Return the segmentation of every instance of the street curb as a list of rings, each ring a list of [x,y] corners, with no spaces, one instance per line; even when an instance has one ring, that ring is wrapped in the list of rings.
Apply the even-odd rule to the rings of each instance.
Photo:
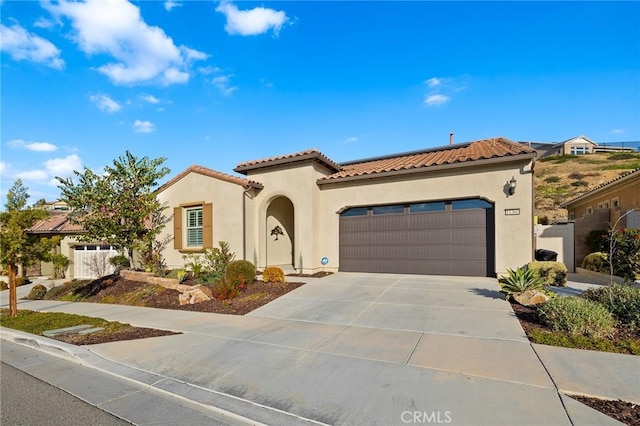
[[[248,424],[259,426],[274,424],[301,425],[314,425],[327,426],[326,424],[291,413],[234,396],[188,383],[155,373],[142,370],[112,361],[94,353],[89,349],[64,342],[15,330],[0,326],[0,339],[47,353],[51,355],[78,362],[82,365],[130,382],[154,392],[180,399],[234,420]]]

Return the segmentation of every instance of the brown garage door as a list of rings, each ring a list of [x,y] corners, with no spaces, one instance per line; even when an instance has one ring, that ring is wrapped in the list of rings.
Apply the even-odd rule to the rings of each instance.
[[[493,205],[480,199],[384,206],[351,208],[344,211],[340,218],[340,271],[475,276],[493,276]]]

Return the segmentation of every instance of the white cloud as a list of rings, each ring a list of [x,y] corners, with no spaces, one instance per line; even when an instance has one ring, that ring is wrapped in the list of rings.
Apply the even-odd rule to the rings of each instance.
[[[135,133],[151,133],[155,131],[155,127],[150,121],[146,121],[136,120],[135,121],[133,125]]]
[[[215,10],[224,14],[227,20],[225,30],[230,34],[237,34],[245,36],[262,34],[272,30],[277,36],[283,25],[289,20],[285,13],[286,12],[260,7],[249,10],[240,10],[233,4],[227,1],[223,0]]]
[[[192,49],[184,46],[180,46],[180,49],[184,56],[187,61],[205,60],[210,56],[205,53],[194,49]]]
[[[41,170],[30,170],[32,171],[27,171],[19,172],[15,177],[24,180],[30,180],[43,181],[48,179],[49,177],[47,173],[45,171]]]
[[[171,11],[173,8],[182,6],[182,4],[180,1],[168,0],[164,2],[164,6],[167,11]]]
[[[63,158],[56,158],[48,160],[44,163],[46,170],[50,175],[63,177],[68,176],[72,174],[74,170],[80,170],[82,167],[82,163],[78,155],[73,154]]]
[[[26,60],[44,64],[55,69],[63,69],[66,63],[60,57],[61,52],[54,44],[47,40],[29,32],[19,24],[15,24],[10,27],[0,24],[0,51],[5,51],[16,61]]]
[[[442,82],[442,80],[436,77],[433,77],[425,81],[428,87],[433,88],[441,84]]]
[[[432,95],[429,95],[425,97],[424,103],[430,106],[440,106],[450,102],[451,98],[448,96],[440,94],[436,94]]]
[[[356,142],[358,141],[358,137],[354,136],[353,136],[346,138],[346,142],[351,143]]]
[[[616,129],[612,129],[611,132],[613,134],[622,134],[626,133],[626,131],[625,129],[615,128]]]
[[[159,83],[167,85],[187,82],[190,75],[187,68],[189,61],[202,59],[207,55],[196,50],[176,46],[173,40],[160,27],[148,25],[141,17],[139,8],[126,0],[89,0],[85,2],[73,2],[62,0],[58,4],[45,3],[45,7],[56,17],[63,16],[69,18],[75,31],[74,38],[80,49],[88,54],[107,54],[113,57],[116,61],[98,67],[97,70],[105,75],[115,84],[128,84]]]
[[[17,139],[7,142],[8,146],[16,148],[24,148],[31,151],[42,152],[50,152],[55,151],[58,149],[56,145],[46,142],[28,142],[20,139]]]
[[[159,99],[158,99],[152,95],[140,95],[140,98],[144,101],[153,104],[157,104],[160,102]]]
[[[101,94],[97,95],[90,95],[90,101],[94,103],[100,110],[105,112],[112,113],[117,111],[121,109],[121,105],[119,104],[107,95]]]
[[[216,74],[222,72],[222,69],[218,67],[214,66],[208,66],[204,67],[199,67],[198,70],[201,74],[206,75]]]
[[[43,17],[40,17],[34,22],[34,26],[39,28],[50,29],[55,25],[55,23]]]
[[[222,75],[212,78],[212,84],[219,90],[221,94],[227,96],[231,94],[238,89],[238,86],[230,86],[230,80],[233,74],[229,75]]]
[[[166,110],[164,109],[166,108],[160,107],[155,111],[160,112],[162,112]]]
[[[5,175],[8,171],[10,167],[7,163],[3,162],[0,161],[0,176],[5,176]]]

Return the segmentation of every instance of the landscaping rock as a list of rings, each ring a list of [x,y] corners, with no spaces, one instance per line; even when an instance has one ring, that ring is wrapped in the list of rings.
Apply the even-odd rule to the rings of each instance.
[[[200,302],[211,300],[212,296],[212,292],[209,288],[200,285],[196,285],[185,290],[179,295],[179,301],[180,305],[201,303]]]
[[[513,295],[513,298],[519,303],[524,306],[538,306],[545,303],[549,300],[548,296],[541,292],[532,290],[528,290],[521,293],[517,293]]]

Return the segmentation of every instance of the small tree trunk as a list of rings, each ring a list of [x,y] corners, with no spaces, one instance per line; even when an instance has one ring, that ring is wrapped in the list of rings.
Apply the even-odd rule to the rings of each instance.
[[[8,265],[9,281],[9,314],[12,318],[17,316],[17,302],[16,279],[17,269],[16,265],[11,264]]]
[[[135,268],[133,255],[134,257],[134,252],[133,248],[127,248],[128,258],[129,256],[130,267],[133,271]]]

